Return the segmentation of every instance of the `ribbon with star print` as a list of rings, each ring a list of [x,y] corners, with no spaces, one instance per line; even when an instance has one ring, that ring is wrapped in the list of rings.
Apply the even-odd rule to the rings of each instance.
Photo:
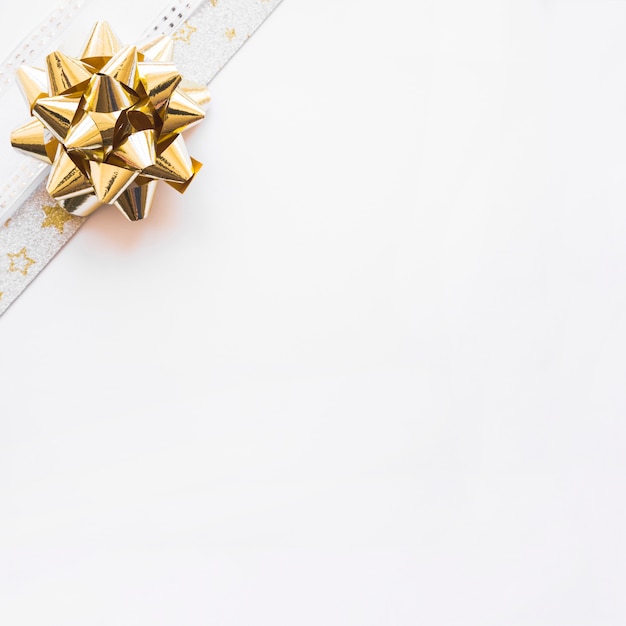
[[[14,186],[9,195],[14,198],[12,213],[0,225],[0,315],[11,305],[45,266],[78,230],[87,218],[67,212],[62,204],[51,196],[44,181],[48,168],[42,168],[41,162],[33,161],[34,165],[26,165],[20,179],[19,172],[13,175]],[[182,75],[200,86],[206,86],[277,6],[282,0],[178,0],[168,5],[143,34],[148,38],[164,35],[171,36],[174,42],[174,63]]]

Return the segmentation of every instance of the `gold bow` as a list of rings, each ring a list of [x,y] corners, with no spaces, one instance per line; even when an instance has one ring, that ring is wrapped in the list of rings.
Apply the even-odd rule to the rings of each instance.
[[[181,133],[204,119],[204,108],[210,98],[205,87],[183,79],[173,63],[173,40],[163,35],[140,48],[122,45],[107,23],[97,22],[79,60],[57,51],[47,55],[47,70],[22,65],[17,74],[21,89],[30,107],[31,120],[11,133],[11,142],[14,147],[52,165],[47,184],[48,193],[69,213],[85,217],[104,204],[113,204],[130,220],[140,220],[148,215],[158,180],[164,181],[183,193],[202,165],[190,157]]]

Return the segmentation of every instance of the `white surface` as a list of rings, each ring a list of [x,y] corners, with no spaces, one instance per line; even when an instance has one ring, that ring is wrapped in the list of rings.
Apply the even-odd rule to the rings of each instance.
[[[190,141],[205,170],[183,199],[165,191],[146,224],[127,224],[113,209],[99,212],[0,321],[0,623],[15,626],[353,626],[622,626],[626,621],[626,561],[624,493],[626,416],[626,3],[613,1],[479,0],[285,2],[214,83],[210,120]]]

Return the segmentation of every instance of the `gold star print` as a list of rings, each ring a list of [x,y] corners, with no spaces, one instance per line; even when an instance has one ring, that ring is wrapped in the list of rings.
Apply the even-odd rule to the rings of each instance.
[[[225,35],[228,39],[232,41],[236,36],[236,32],[235,28],[230,28],[225,31]]]
[[[183,25],[179,31],[172,36],[173,40],[181,41],[185,43],[190,43],[191,37],[197,30],[197,27],[194,26],[187,21]]]
[[[10,260],[10,264],[9,271],[14,272],[21,272],[23,276],[27,275],[29,269],[36,261],[27,256],[27,252],[25,246],[17,253],[8,253],[7,255]]]
[[[210,3],[213,7],[217,6],[218,2],[218,0],[210,0]]]
[[[49,227],[54,227],[63,235],[65,223],[72,220],[72,216],[60,206],[56,204],[52,205],[44,205],[42,208],[46,216],[41,225],[42,228]]]
[[[0,301],[1,301],[3,296],[3,292],[0,292]]]
[[[8,218],[4,223],[4,225],[3,223],[4,228],[8,228],[9,225],[11,221],[11,218]]]

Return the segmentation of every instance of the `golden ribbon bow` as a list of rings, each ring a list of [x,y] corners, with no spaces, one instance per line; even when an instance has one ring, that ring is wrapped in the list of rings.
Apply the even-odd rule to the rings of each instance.
[[[104,204],[113,204],[130,220],[140,220],[148,215],[158,180],[164,181],[183,193],[202,165],[190,157],[181,133],[204,119],[204,108],[210,99],[206,87],[183,79],[173,63],[173,40],[163,35],[140,48],[122,45],[107,23],[97,22],[79,60],[57,51],[47,55],[47,70],[22,65],[17,73],[20,86],[34,117],[11,134],[11,142],[14,147],[52,165],[47,184],[48,193],[69,213],[85,217]]]

